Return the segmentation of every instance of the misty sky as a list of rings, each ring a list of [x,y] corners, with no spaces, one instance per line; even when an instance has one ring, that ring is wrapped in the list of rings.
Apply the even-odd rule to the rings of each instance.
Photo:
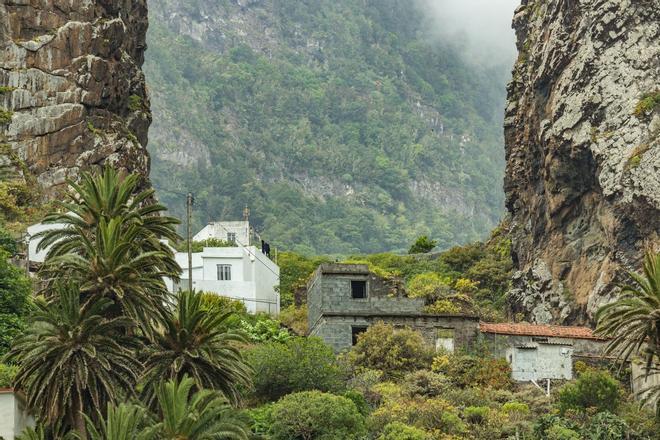
[[[429,11],[434,22],[433,31],[442,37],[459,38],[461,42],[465,39],[466,50],[471,57],[477,57],[489,62],[506,61],[513,60],[516,54],[514,33],[511,27],[511,22],[515,8],[520,4],[520,0],[420,0]]]

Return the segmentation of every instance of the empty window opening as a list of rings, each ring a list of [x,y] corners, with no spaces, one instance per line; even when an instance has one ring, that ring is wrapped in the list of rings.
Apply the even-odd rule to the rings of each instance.
[[[352,345],[356,345],[358,340],[358,336],[366,331],[368,327],[366,326],[353,326],[351,327],[352,341]]]
[[[218,265],[217,266],[217,279],[220,280],[231,280],[231,265],[227,264],[220,264]]]
[[[351,283],[352,299],[362,299],[367,297],[366,281],[362,280],[352,280]]]
[[[454,353],[454,329],[446,329],[442,328],[437,330],[435,343],[436,351],[442,351],[450,353]]]

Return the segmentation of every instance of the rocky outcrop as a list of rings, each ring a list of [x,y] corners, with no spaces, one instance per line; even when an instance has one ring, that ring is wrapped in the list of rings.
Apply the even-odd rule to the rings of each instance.
[[[86,169],[108,161],[120,168],[139,172],[147,178],[149,167],[149,157],[145,148],[151,115],[141,67],[146,46],[147,14],[146,0],[0,0],[0,143],[7,144],[26,165],[48,195],[55,194],[68,177],[75,177],[81,169]]]
[[[513,258],[519,268],[510,297],[512,309],[534,322],[582,322],[592,320],[597,308],[616,294],[615,283],[623,279],[626,270],[638,270],[645,247],[658,247],[660,226],[660,6],[659,0],[523,0],[514,17],[519,55],[508,90],[505,129],[507,167],[505,185],[508,209],[512,217]]]

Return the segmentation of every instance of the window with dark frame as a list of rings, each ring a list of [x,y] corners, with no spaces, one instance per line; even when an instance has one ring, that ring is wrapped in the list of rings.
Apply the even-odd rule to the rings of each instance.
[[[231,280],[231,265],[227,264],[218,264],[217,267],[217,279],[220,280]]]
[[[367,297],[366,280],[351,280],[351,290],[353,299],[363,299]]]
[[[366,331],[368,327],[366,326],[353,326],[351,327],[352,345],[356,345],[358,340],[358,336]]]
[[[228,232],[227,235],[227,241],[231,243],[235,243],[236,241],[236,233],[230,232]]]

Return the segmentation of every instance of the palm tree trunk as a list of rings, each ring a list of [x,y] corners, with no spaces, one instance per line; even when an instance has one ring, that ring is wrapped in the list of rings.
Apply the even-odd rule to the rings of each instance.
[[[78,435],[80,440],[87,440],[87,436],[85,422],[83,415],[83,411],[82,396],[78,395],[75,395],[74,412],[75,410],[74,419],[74,428]]]

